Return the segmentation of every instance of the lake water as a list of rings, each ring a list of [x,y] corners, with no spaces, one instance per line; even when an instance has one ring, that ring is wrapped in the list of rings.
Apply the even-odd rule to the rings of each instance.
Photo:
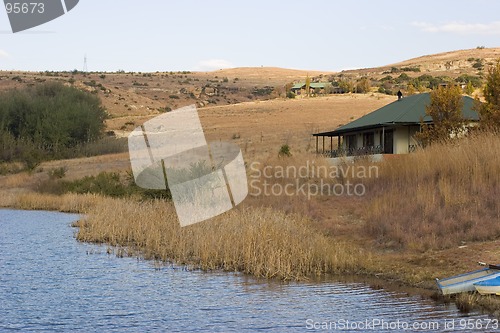
[[[275,281],[262,281],[240,274],[191,271],[171,266],[158,268],[151,262],[130,258],[118,258],[112,254],[107,254],[106,247],[76,242],[74,235],[77,230],[69,225],[77,219],[77,215],[35,211],[0,210],[0,332],[154,332],[250,332],[375,331],[411,331],[426,332],[457,331],[462,328],[483,326],[483,331],[496,331],[495,321],[487,316],[475,314],[466,317],[458,312],[454,305],[439,305],[431,301],[398,293],[372,289],[361,283],[318,282],[314,283],[282,283]],[[485,330],[486,323],[491,329]]]

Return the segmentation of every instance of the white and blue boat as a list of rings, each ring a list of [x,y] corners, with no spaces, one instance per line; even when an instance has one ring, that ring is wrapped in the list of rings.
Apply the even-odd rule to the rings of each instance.
[[[491,294],[496,295],[500,295],[500,276],[497,276],[497,277],[490,279],[474,283],[474,286],[477,291],[478,292],[482,295],[489,295]]]
[[[450,295],[459,293],[475,291],[478,288],[474,285],[484,281],[499,278],[498,283],[497,289],[500,293],[500,266],[496,265],[489,265],[488,267],[478,270],[443,279],[435,279],[439,289],[443,295]]]

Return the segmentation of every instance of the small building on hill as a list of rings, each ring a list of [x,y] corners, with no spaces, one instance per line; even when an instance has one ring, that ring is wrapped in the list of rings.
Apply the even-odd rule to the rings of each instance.
[[[313,95],[314,94],[324,94],[332,90],[332,86],[331,83],[325,82],[311,82],[309,85],[309,94]],[[300,82],[302,83],[297,83],[293,85],[290,89],[294,94],[299,95],[307,95],[306,84],[305,82]]]
[[[432,124],[432,118],[426,114],[426,108],[431,102],[429,93],[423,93],[399,99],[362,117],[332,131],[313,134],[316,139],[316,151],[332,157],[383,154],[404,154],[414,151],[418,144],[414,137],[421,129],[421,121],[427,124]],[[471,122],[476,122],[480,119],[478,113],[473,110],[474,101],[471,97],[463,96],[463,106],[462,111],[463,117]],[[334,150],[334,137],[337,144]]]

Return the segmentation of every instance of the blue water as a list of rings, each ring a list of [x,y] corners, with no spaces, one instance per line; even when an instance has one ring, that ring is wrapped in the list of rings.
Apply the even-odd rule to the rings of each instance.
[[[445,331],[445,324],[455,324],[455,332],[466,319],[485,324],[490,320],[487,316],[475,315],[464,318],[453,305],[438,305],[431,301],[387,291],[372,289],[363,284],[330,282],[316,283],[282,283],[274,281],[262,281],[240,274],[191,271],[174,266],[160,267],[151,262],[130,258],[120,258],[108,253],[106,246],[78,243],[74,237],[75,229],[69,225],[78,219],[77,215],[35,211],[0,210],[0,331],[39,332],[281,332],[323,331],[326,323],[330,331],[385,331],[395,332],[405,324],[425,326],[429,328],[410,331]],[[364,327],[365,324],[386,323],[386,327]],[[435,322],[439,330],[429,329],[430,325]]]

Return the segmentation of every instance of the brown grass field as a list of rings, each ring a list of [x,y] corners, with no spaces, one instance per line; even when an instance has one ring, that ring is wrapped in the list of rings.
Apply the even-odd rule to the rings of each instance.
[[[395,100],[395,97],[375,93],[377,94],[361,95],[350,94],[344,95],[335,95],[305,99],[279,99],[264,101],[246,102],[233,105],[209,107],[202,108],[198,110],[207,141],[230,141],[239,145],[248,156],[278,152],[281,145],[288,144],[296,152],[303,152],[315,150],[312,134],[319,131],[331,130]],[[138,126],[153,116],[127,117],[108,120],[108,127],[116,132],[121,133],[118,129],[126,122],[133,122]]]
[[[236,209],[211,220],[185,228],[179,228],[172,204],[158,201],[144,202],[132,199],[113,199],[92,195],[67,194],[60,196],[36,193],[37,186],[48,180],[51,171],[62,167],[66,169],[65,180],[74,180],[104,172],[130,172],[128,153],[45,162],[32,172],[20,172],[0,177],[0,206],[77,212],[87,214],[79,223],[78,240],[110,244],[119,247],[121,252],[164,261],[173,261],[206,269],[241,271],[261,277],[302,280],[319,275],[353,274],[380,278],[389,283],[420,288],[426,292],[435,290],[434,279],[474,269],[478,261],[498,263],[500,241],[498,191],[500,162],[495,154],[500,148],[500,140],[497,135],[489,134],[470,138],[454,145],[437,145],[411,155],[390,159],[378,165],[379,178],[362,180],[368,189],[364,197],[315,196],[309,200],[302,196],[250,196]],[[257,161],[262,165],[301,166],[309,162],[324,166],[325,160],[314,153],[315,143],[311,133],[331,130],[393,101],[395,97],[376,93],[335,95],[310,98],[285,99],[278,95],[264,98],[249,96],[255,87],[276,87],[326,73],[297,71],[272,68],[244,68],[205,73],[97,73],[83,74],[0,73],[0,89],[19,87],[45,80],[67,80],[73,76],[75,85],[88,90],[97,90],[111,116],[106,127],[122,137],[159,113],[166,104],[174,108],[196,103],[207,141],[230,141],[240,146],[247,164]],[[475,72],[467,59],[474,57],[492,61],[500,56],[500,49],[476,49],[423,57],[406,61],[396,66],[422,66],[422,73],[444,73],[455,76]],[[492,312],[499,308],[495,301],[460,296],[458,300],[464,308],[473,308],[481,303]],[[216,83],[227,86],[224,95],[209,96],[202,94],[200,86]],[[346,75],[380,75],[394,64],[380,68],[345,71]],[[279,148],[285,144],[290,145],[292,157],[278,158]],[[322,179],[305,177],[301,182],[313,185]],[[349,179],[325,179],[341,183]],[[95,80],[92,88],[84,83]],[[273,179],[276,184],[289,180]],[[104,89],[94,87],[97,83],[103,85]]]

